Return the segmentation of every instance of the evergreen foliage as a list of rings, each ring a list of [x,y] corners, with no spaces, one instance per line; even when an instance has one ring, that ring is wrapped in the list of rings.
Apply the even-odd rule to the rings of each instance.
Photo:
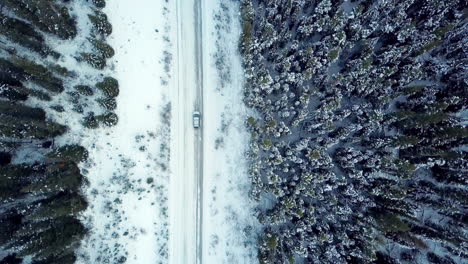
[[[34,264],[75,263],[75,251],[88,231],[77,217],[89,206],[80,189],[87,183],[77,164],[88,159],[88,151],[79,145],[55,146],[55,138],[67,133],[68,129],[65,125],[54,122],[47,113],[52,109],[58,112],[67,112],[70,108],[64,103],[70,103],[78,114],[87,115],[88,97],[92,97],[97,92],[106,96],[100,104],[103,111],[96,116],[96,121],[109,126],[117,124],[117,116],[110,111],[117,107],[114,97],[118,95],[118,84],[115,79],[103,76],[104,81],[94,86],[76,84],[77,74],[60,65],[60,59],[63,55],[56,52],[45,39],[58,37],[61,42],[72,42],[78,39],[79,30],[76,15],[72,15],[72,1],[34,0],[2,0],[0,4],[0,214],[0,263],[22,263],[26,256]],[[100,69],[106,65],[106,60],[112,57],[115,52],[105,41],[106,36],[110,34],[112,28],[105,15],[99,9],[105,7],[105,0],[94,0],[89,2],[89,18],[95,29],[87,36],[83,37],[90,45],[77,45],[76,53],[68,56],[76,56],[78,64],[80,60],[79,54],[89,54],[90,58],[87,62]],[[44,109],[27,106],[31,97],[43,101]],[[34,160],[21,160],[23,151],[34,152]]]
[[[242,33],[239,46],[242,54],[246,77],[244,91],[246,104],[257,111],[259,118],[249,118],[246,123],[252,134],[251,157],[252,196],[257,200],[269,200],[270,208],[260,208],[258,218],[265,227],[265,233],[258,241],[260,263],[334,263],[414,263],[425,260],[434,263],[463,263],[467,261],[466,246],[466,196],[467,144],[466,111],[468,99],[466,56],[466,2],[462,1],[411,0],[407,1],[277,0],[243,0],[241,5]]]

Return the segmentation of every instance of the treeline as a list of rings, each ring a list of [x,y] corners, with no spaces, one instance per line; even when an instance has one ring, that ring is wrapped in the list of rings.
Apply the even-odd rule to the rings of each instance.
[[[245,121],[252,135],[250,156],[252,160],[251,174],[253,185],[252,196],[268,205],[259,209],[259,219],[266,229],[258,241],[260,263],[465,263],[468,257],[466,250],[467,162],[468,74],[466,66],[467,33],[467,5],[465,1],[410,0],[406,1],[351,1],[329,0],[304,1],[286,0],[243,0],[241,6],[243,32],[239,43],[247,79],[244,91],[246,104],[259,113]]]
[[[115,53],[105,40],[112,31],[112,27],[101,10],[105,5],[105,0],[80,1],[23,0],[2,0],[0,4],[0,263],[22,263],[24,258],[33,263],[74,263],[76,259],[75,251],[87,231],[77,217],[87,206],[87,202],[81,191],[86,182],[77,164],[87,159],[87,151],[80,145],[56,146],[55,139],[66,134],[70,128],[51,120],[47,115],[52,111],[66,115],[74,114],[81,117],[83,127],[95,128],[101,125],[112,126],[117,122],[117,117],[112,111],[116,106],[115,98],[118,94],[118,82],[111,77],[104,77],[94,85],[80,84],[82,73],[59,65],[65,56],[73,56],[77,64],[85,64],[95,69],[97,73],[105,67],[107,60]],[[90,29],[80,28],[77,20],[82,19],[73,7],[77,4],[90,11],[86,18],[89,22]],[[52,43],[66,43],[77,48],[70,54],[61,54]],[[103,113],[95,114],[91,100],[100,106]],[[81,32],[86,32],[86,43],[78,43]],[[31,100],[37,102],[42,107],[31,107]]]

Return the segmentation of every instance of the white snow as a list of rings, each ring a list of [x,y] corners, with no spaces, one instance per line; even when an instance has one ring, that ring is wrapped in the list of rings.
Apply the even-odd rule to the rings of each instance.
[[[105,11],[113,27],[113,32],[107,40],[114,49],[116,54],[108,63],[108,67],[103,71],[94,69],[85,63],[76,60],[77,53],[87,51],[91,48],[88,38],[91,28],[87,15],[92,13],[91,4],[86,0],[78,0],[69,4],[73,6],[72,14],[77,17],[78,35],[74,40],[64,40],[48,35],[46,39],[52,47],[63,55],[58,64],[75,72],[76,77],[65,79],[65,92],[52,98],[50,102],[41,101],[35,98],[28,99],[27,103],[32,106],[42,106],[47,112],[47,118],[70,127],[68,133],[57,139],[56,145],[81,144],[89,151],[89,160],[79,165],[83,174],[87,177],[88,185],[83,187],[89,206],[81,217],[89,233],[77,251],[78,258],[77,263],[121,263],[166,263],[168,254],[168,215],[167,210],[169,150],[170,130],[168,120],[162,116],[170,109],[168,99],[169,87],[164,84],[169,82],[170,76],[164,67],[169,67],[170,58],[167,52],[171,47],[167,35],[169,22],[165,9],[167,4],[161,1],[144,0],[126,1],[107,1]],[[119,82],[120,90],[115,111],[119,118],[118,124],[113,127],[101,127],[97,129],[85,129],[81,123],[83,116],[74,112],[67,92],[73,91],[73,86],[79,84],[93,86],[105,76],[115,77]],[[105,111],[94,101],[103,94],[97,90],[95,95],[87,98],[85,111],[93,111],[98,115]],[[52,111],[49,107],[59,104],[66,109],[63,113]],[[42,60],[33,54],[25,54],[37,62]],[[19,157],[34,160],[33,155]],[[50,57],[45,63],[53,63]]]
[[[202,7],[205,24],[203,29],[204,41],[204,57],[205,71],[204,94],[204,147],[205,151],[204,168],[203,263],[258,263],[255,238],[261,228],[254,215],[254,202],[249,199],[250,180],[246,155],[250,136],[246,130],[244,123],[250,114],[243,103],[243,85],[244,81],[240,55],[238,51],[238,41],[241,30],[239,19],[239,8],[238,3],[231,1],[206,0]]]
[[[174,61],[175,65],[171,70],[174,80],[169,83],[171,90],[171,103],[173,107],[173,117],[171,125],[171,156],[170,167],[171,171],[169,193],[169,258],[168,263],[178,264],[189,263],[196,263],[196,224],[197,184],[195,166],[195,134],[191,124],[191,115],[194,110],[196,87],[195,35],[195,23],[194,0],[181,1],[177,0],[171,4],[171,12],[175,14],[171,21],[174,27],[171,33],[175,43]]]
[[[72,3],[79,27],[78,37],[72,41],[63,41],[52,37],[47,40],[65,57],[58,63],[76,72],[79,77],[66,81],[66,91],[72,91],[74,85],[83,84],[92,86],[106,76],[111,76],[119,80],[120,90],[115,111],[119,118],[117,126],[86,129],[81,124],[82,115],[74,114],[67,93],[56,96],[48,104],[33,98],[27,102],[31,105],[48,107],[58,104],[65,106],[65,113],[48,111],[49,118],[70,128],[69,132],[57,141],[57,145],[80,144],[89,150],[89,160],[79,166],[89,182],[83,189],[90,205],[81,217],[89,232],[78,251],[78,263],[177,263],[194,263],[201,257],[203,263],[257,263],[255,239],[260,227],[254,215],[254,204],[248,197],[250,182],[245,154],[250,140],[244,124],[249,113],[242,103],[243,73],[237,47],[240,30],[238,2],[217,0],[202,0],[203,69],[204,108],[202,113],[204,164],[198,164],[197,147],[201,134],[192,128],[191,119],[197,99],[195,84],[197,79],[196,42],[195,0],[160,1],[146,0],[124,1],[108,1],[104,10],[113,26],[113,32],[107,40],[116,53],[103,72],[75,60],[76,51],[90,50],[87,36],[91,27],[86,15],[92,12],[88,1],[80,0]],[[197,203],[203,207],[201,230],[202,247],[197,244]],[[94,101],[102,94],[98,92],[86,102],[97,115],[104,112]],[[204,174],[202,190],[197,189],[198,178],[196,174],[198,166],[203,166]],[[197,201],[197,191],[203,191],[203,201]],[[201,256],[197,255],[198,248],[202,248]]]
[[[114,263],[126,259],[126,263],[152,263],[165,262],[167,255],[167,193],[168,173],[166,168],[169,157],[168,149],[164,147],[169,139],[169,131],[161,117],[164,106],[168,103],[165,98],[167,88],[160,82],[164,75],[164,65],[161,59],[167,43],[163,38],[163,29],[166,22],[163,13],[164,3],[161,1],[140,0],[136,1],[107,1],[107,6],[104,10],[113,26],[113,32],[107,42],[117,51],[111,62],[115,67],[111,74],[119,81],[120,87],[116,112],[120,120],[115,127],[84,131],[82,143],[90,152],[90,159],[83,167],[83,171],[89,181],[89,185],[86,191],[90,206],[83,217],[90,230],[90,235],[83,243],[79,251],[80,257],[78,263]]]
[[[217,0],[201,0],[203,72],[203,109],[198,109],[197,86],[197,70],[201,68],[197,63],[197,14],[196,1],[175,1],[176,18],[174,22],[177,26],[173,39],[177,39],[177,48],[173,58],[177,65],[172,69],[177,78],[172,85],[171,101],[173,108],[173,123],[171,127],[171,150],[172,154],[169,203],[170,229],[169,263],[257,263],[255,240],[259,227],[254,214],[254,206],[248,195],[250,184],[247,161],[245,155],[249,142],[249,136],[244,125],[248,113],[242,102],[243,74],[240,56],[236,50],[240,32],[239,7],[236,3]],[[203,131],[203,183],[198,189],[200,160],[199,146],[201,139],[200,131]],[[202,128],[194,131],[191,124],[192,111],[201,110]],[[197,204],[202,207],[202,216],[197,215]],[[201,232],[201,241],[198,241],[196,232]],[[217,68],[220,59],[225,63]],[[196,197],[203,197],[203,201],[198,201]]]

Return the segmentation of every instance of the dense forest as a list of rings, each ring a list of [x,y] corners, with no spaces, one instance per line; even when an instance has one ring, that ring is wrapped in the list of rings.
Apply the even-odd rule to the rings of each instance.
[[[88,204],[81,191],[86,182],[77,164],[87,158],[87,150],[77,144],[59,145],[56,140],[69,132],[69,126],[50,120],[49,113],[65,117],[72,112],[81,119],[82,128],[95,128],[101,125],[112,126],[118,121],[112,111],[116,106],[115,98],[118,93],[118,83],[114,78],[99,73],[106,65],[106,60],[113,56],[113,49],[104,41],[113,29],[100,9],[105,6],[104,0],[96,0],[80,3],[71,1],[33,0],[1,0],[0,5],[0,263],[22,263],[23,259],[33,263],[75,263],[75,251],[87,231],[78,218],[78,214],[87,208]],[[62,66],[69,59],[86,71],[87,75]],[[93,104],[99,105],[102,113],[96,114],[90,110]],[[82,80],[94,80],[92,73],[102,79],[90,85]],[[90,12],[84,14],[76,9],[77,5]],[[66,45],[76,45],[75,49],[65,49]]]
[[[466,54],[468,47],[467,2],[455,0],[350,0],[242,0],[242,34],[239,47],[241,51],[247,79],[244,86],[245,103],[259,114],[245,121],[251,132],[250,157],[252,161],[251,174],[253,185],[252,196],[261,202],[257,217],[264,226],[264,231],[258,242],[259,263],[464,263],[468,262],[467,245],[467,126],[468,75]]]

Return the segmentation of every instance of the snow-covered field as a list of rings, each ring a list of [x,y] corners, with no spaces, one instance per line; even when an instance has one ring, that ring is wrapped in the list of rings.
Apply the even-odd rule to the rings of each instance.
[[[204,93],[204,147],[205,151],[204,164],[203,239],[203,263],[257,263],[255,238],[260,226],[254,215],[254,204],[249,199],[250,180],[248,174],[248,166],[245,153],[247,150],[250,137],[245,128],[244,123],[249,114],[243,103],[243,70],[241,64],[241,58],[238,52],[238,39],[241,31],[239,19],[239,7],[236,1],[228,1],[206,0],[202,8],[205,25],[203,29],[204,41],[204,62],[205,66]]]
[[[167,210],[169,143],[169,120],[163,116],[170,114],[170,106],[166,96],[168,88],[165,84],[168,79],[165,69],[164,54],[169,44],[164,38],[167,15],[163,15],[165,4],[161,1],[140,0],[136,1],[109,1],[105,11],[113,26],[113,32],[108,41],[114,47],[116,54],[112,61],[114,66],[113,75],[119,82],[120,86],[116,112],[119,117],[119,123],[115,127],[93,131],[87,131],[82,143],[90,152],[89,162],[83,166],[90,184],[87,191],[90,207],[83,216],[90,230],[89,238],[85,240],[79,252],[82,256],[78,263],[117,263],[126,259],[126,263],[164,263],[167,259],[168,219]]]

